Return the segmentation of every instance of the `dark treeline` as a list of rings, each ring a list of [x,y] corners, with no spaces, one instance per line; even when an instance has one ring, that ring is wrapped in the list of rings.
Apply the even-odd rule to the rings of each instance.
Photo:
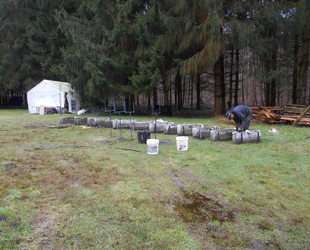
[[[252,105],[279,105],[287,103],[310,104],[310,90],[307,72],[309,68],[310,18],[310,0],[256,0],[242,1],[214,0],[42,0],[0,0],[0,97],[6,96],[10,93],[19,93],[27,90],[43,79],[69,81],[78,92],[84,105],[101,105],[105,100],[114,96],[123,96],[127,101],[150,106],[159,103],[169,105],[178,110],[187,107],[200,109],[202,104],[214,105],[215,114],[222,114],[228,107],[242,103]]]

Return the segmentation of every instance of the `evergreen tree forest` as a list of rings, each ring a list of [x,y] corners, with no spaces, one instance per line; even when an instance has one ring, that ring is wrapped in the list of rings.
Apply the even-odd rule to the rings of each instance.
[[[70,82],[79,95],[84,106],[100,106],[111,97],[121,97],[138,105],[166,104],[179,111],[185,108],[202,109],[207,106],[214,108],[214,114],[222,114],[228,108],[238,104],[274,106],[289,103],[310,104],[310,84],[307,75],[309,68],[310,18],[310,0],[241,0],[237,1],[218,0],[0,0],[0,96],[2,101],[10,95],[24,93],[40,81],[46,79]]]

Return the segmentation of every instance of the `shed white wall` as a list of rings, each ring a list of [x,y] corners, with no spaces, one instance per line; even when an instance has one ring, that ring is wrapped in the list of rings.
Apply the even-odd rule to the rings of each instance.
[[[47,107],[59,107],[59,106],[63,108],[64,106],[65,93],[57,87],[43,81],[37,85],[27,92],[28,107],[29,113],[37,113],[37,107],[40,107],[40,105],[43,105]],[[71,106],[71,102],[69,102],[70,107]]]

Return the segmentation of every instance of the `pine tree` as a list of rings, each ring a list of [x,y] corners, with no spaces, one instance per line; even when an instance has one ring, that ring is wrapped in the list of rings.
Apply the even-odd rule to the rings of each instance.
[[[292,30],[292,40],[294,40],[294,57],[295,61],[294,63],[293,86],[293,102],[299,104],[305,104],[310,103],[310,96],[306,97],[307,91],[307,74],[309,62],[310,36],[310,29],[309,25],[310,21],[310,1],[307,0],[299,1],[299,2],[291,8],[293,13],[292,17],[293,21]]]
[[[98,105],[102,104],[110,92],[111,86],[107,76],[115,73],[109,69],[113,66],[110,62],[109,55],[111,49],[109,42],[110,30],[114,23],[113,2],[109,3],[97,0],[96,1],[73,0],[70,4],[66,4],[63,8],[56,12],[56,20],[67,41],[67,46],[61,50],[63,61],[61,65],[61,72],[73,85],[78,92],[84,105]]]
[[[10,92],[23,91],[27,89],[27,83],[29,83],[29,71],[31,70],[25,58],[28,52],[27,40],[23,34],[25,33],[29,20],[24,7],[21,1],[5,1],[0,3],[0,67],[0,81],[1,85],[0,95],[5,95]]]

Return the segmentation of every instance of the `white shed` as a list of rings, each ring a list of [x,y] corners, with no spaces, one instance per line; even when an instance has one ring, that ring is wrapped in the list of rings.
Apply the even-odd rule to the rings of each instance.
[[[40,106],[49,107],[53,107],[57,109],[66,109],[71,113],[75,112],[79,109],[78,105],[78,101],[76,95],[74,91],[71,87],[71,83],[48,80],[43,80],[31,89],[27,93],[27,97],[28,107],[29,113],[39,113]]]

